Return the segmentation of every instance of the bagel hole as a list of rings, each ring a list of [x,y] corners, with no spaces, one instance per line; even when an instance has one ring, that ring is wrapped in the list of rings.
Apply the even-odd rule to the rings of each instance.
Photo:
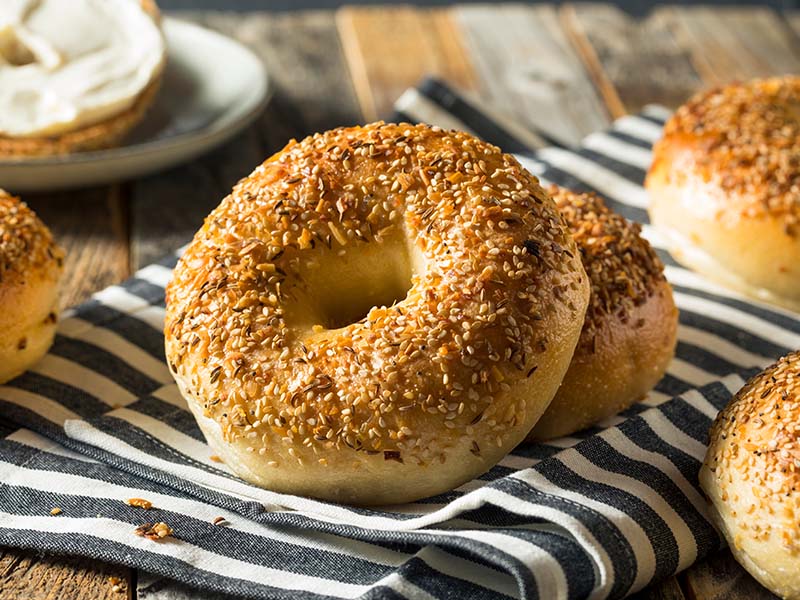
[[[372,308],[382,306],[389,306],[401,301],[405,298],[410,287],[410,280],[405,282],[398,278],[394,278],[390,281],[383,281],[379,290],[373,287],[374,281],[351,282],[361,285],[346,285],[339,288],[320,308],[320,324],[327,329],[338,329],[360,321],[366,318]]]
[[[36,58],[34,54],[24,41],[19,38],[13,30],[8,30],[0,35],[0,62],[4,62],[9,65],[19,67],[28,65],[36,62]]]
[[[298,301],[288,303],[285,309],[286,320],[293,325],[309,327],[319,324],[326,329],[338,329],[363,320],[373,307],[390,306],[405,299],[412,286],[414,268],[404,241],[400,238],[381,244],[355,245],[346,249],[343,255],[333,251],[321,252],[312,263],[308,263],[301,268],[297,281],[303,284],[293,295]]]

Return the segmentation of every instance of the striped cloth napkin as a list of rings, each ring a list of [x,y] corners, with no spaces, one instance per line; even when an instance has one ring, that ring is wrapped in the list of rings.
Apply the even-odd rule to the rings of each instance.
[[[681,311],[677,355],[659,386],[638,406],[584,433],[545,444],[522,445],[484,475],[448,493],[412,504],[378,509],[356,508],[274,493],[245,484],[212,458],[163,361],[164,288],[178,255],[140,270],[130,281],[108,288],[64,315],[52,352],[29,372],[0,389],[0,545],[87,556],[128,565],[206,590],[258,598],[388,598],[619,598],[683,569],[721,546],[720,536],[711,524],[696,480],[711,419],[755,369],[800,346],[800,321],[796,315],[747,300],[679,267],[665,251],[657,234],[648,227],[643,177],[667,111],[657,106],[619,120],[610,131],[590,135],[578,151],[552,147],[531,152],[536,136],[453,92],[440,82],[430,81],[400,98],[399,117],[468,130],[510,151],[543,180],[601,193],[617,211],[639,222],[664,261]],[[175,534],[157,542],[133,533],[144,522],[166,522]],[[154,505],[148,510],[127,505],[129,498],[144,498]]]

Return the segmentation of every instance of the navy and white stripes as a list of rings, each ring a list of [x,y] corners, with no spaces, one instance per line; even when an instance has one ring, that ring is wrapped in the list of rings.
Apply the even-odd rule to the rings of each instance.
[[[483,476],[447,494],[400,507],[362,509],[273,493],[244,484],[213,458],[163,363],[163,295],[176,255],[139,271],[131,280],[105,290],[64,316],[52,351],[34,369],[0,389],[0,545],[90,556],[143,569],[204,589],[251,597],[288,598],[301,591],[308,598],[619,598],[686,567],[719,547],[722,541],[710,521],[696,481],[710,421],[749,375],[788,351],[800,347],[800,319],[792,313],[750,301],[678,266],[667,254],[662,239],[647,225],[647,199],[641,184],[666,111],[656,106],[618,121],[611,131],[590,135],[579,150],[543,146],[542,137],[431,80],[398,101],[401,118],[470,130],[514,153],[543,180],[601,193],[615,209],[639,223],[664,260],[681,311],[677,355],[664,378],[642,404],[585,432],[546,444],[522,445]],[[133,535],[133,528],[147,521],[165,521],[176,535],[158,543]],[[146,511],[125,504],[132,497],[148,498],[155,507]]]

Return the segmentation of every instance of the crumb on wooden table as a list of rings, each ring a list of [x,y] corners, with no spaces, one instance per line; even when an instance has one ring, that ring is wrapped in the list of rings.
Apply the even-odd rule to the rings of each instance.
[[[125,591],[124,581],[115,576],[109,576],[109,582],[112,587],[112,592],[116,593]]]

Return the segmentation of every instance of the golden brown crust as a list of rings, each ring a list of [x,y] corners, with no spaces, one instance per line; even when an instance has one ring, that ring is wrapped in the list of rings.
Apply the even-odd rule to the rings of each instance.
[[[63,264],[63,252],[55,243],[49,230],[26,204],[0,189],[0,309],[0,382],[4,382],[23,371],[42,356],[51,343],[57,321],[57,290]]]
[[[590,304],[579,344],[579,351],[591,354],[597,345],[596,333],[605,326],[609,318],[617,318],[623,325],[642,326],[631,317],[634,310],[651,299],[666,281],[663,264],[651,246],[641,235],[641,225],[630,221],[608,208],[602,198],[592,193],[578,193],[553,185],[548,189],[578,246],[583,264],[589,278],[591,287]]]
[[[800,598],[800,426],[800,353],[795,352],[786,356],[747,382],[718,416],[710,432],[710,445],[700,473],[701,486],[711,500],[715,518],[722,529],[737,559],[763,584],[777,594],[787,598]]]
[[[710,277],[755,297],[800,310],[800,233],[797,222],[800,217],[800,78],[788,76],[727,86],[698,95],[678,110],[665,126],[664,137],[654,146],[654,159],[645,183],[651,198],[649,210],[652,223],[665,237],[676,259]]]
[[[579,248],[583,264],[591,283],[591,297],[579,343],[566,376],[551,405],[533,429],[528,440],[547,439],[567,435],[621,411],[642,398],[662,377],[674,353],[677,329],[677,313],[671,289],[664,276],[663,265],[653,249],[641,235],[641,227],[610,210],[597,194],[577,193],[553,185],[549,190]]]
[[[0,282],[23,277],[30,270],[60,268],[63,257],[63,253],[56,245],[49,230],[26,204],[19,199],[0,189]]]
[[[800,77],[787,76],[729,85],[698,94],[679,109],[666,123],[663,136],[654,147],[654,170],[657,166],[663,152],[669,156],[673,144],[691,156],[681,158],[699,177],[720,187],[728,201],[727,210],[735,210],[747,217],[769,215],[781,218],[790,235],[795,235],[800,215]],[[674,162],[676,157],[668,157],[669,162]]]
[[[39,158],[108,149],[119,145],[125,137],[142,119],[155,100],[161,85],[163,70],[163,65],[161,70],[140,94],[133,104],[124,111],[105,120],[54,136],[42,137],[14,137],[0,135],[0,160]],[[142,9],[151,16],[158,25],[161,21],[161,14],[154,0],[141,0]]]
[[[575,246],[551,200],[514,158],[467,134],[419,125],[376,125],[342,128],[294,142],[258,167],[212,212],[179,263],[167,291],[166,348],[173,373],[196,411],[218,425],[229,449],[241,441],[278,475],[244,476],[275,489],[361,503],[399,502],[442,491],[485,470],[522,439],[550,400],[569,362],[585,314],[588,286]],[[352,282],[392,276],[411,265],[407,295],[390,307],[372,307],[364,319],[330,330],[320,306]],[[397,479],[378,485],[375,479],[383,471]]]

